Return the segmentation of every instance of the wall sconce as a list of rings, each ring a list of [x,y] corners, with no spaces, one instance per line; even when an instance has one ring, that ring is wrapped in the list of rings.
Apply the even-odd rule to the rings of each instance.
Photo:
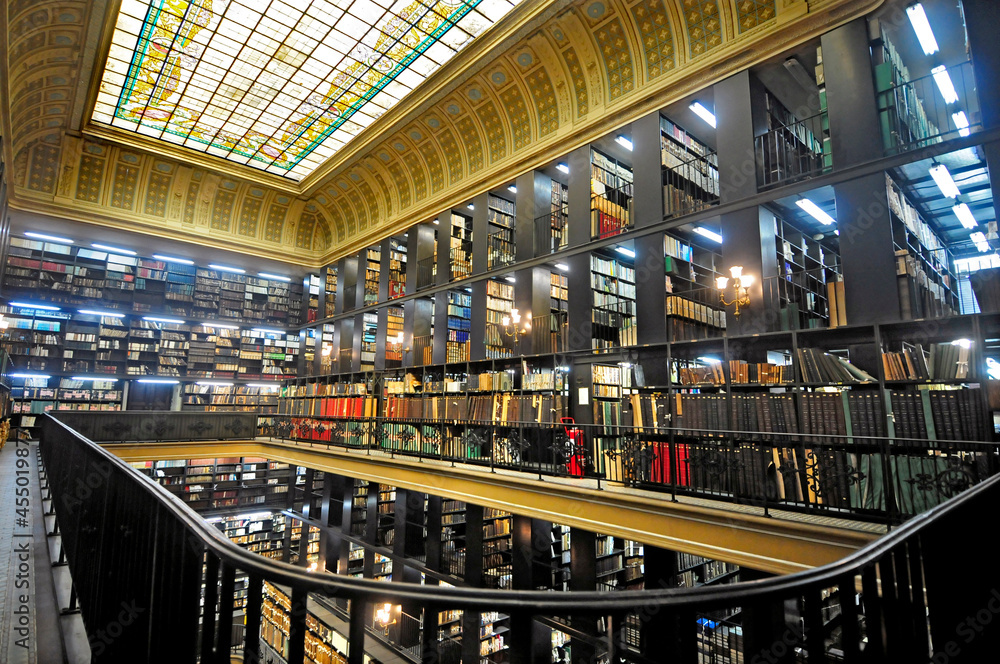
[[[531,314],[529,311],[525,317],[525,322],[523,327],[519,327],[522,320],[517,308],[512,308],[510,316],[503,316],[502,321],[504,334],[509,337],[518,337],[529,334],[531,327]]]
[[[396,624],[396,620],[392,616],[392,604],[386,603],[381,607],[376,609],[375,614],[375,619],[383,631],[384,635],[388,635],[390,626]]]
[[[732,266],[730,270],[734,295],[732,300],[727,302],[725,298],[725,290],[729,284],[731,278],[722,276],[716,278],[716,285],[720,292],[720,302],[725,306],[735,305],[734,317],[740,317],[740,308],[749,306],[750,300],[748,289],[752,284],[754,280],[753,275],[746,275],[742,274],[743,266]]]

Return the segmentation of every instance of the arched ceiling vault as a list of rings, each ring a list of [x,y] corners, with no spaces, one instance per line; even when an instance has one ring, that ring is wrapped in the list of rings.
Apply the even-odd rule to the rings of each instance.
[[[428,218],[527,169],[541,165],[621,125],[877,7],[883,0],[584,0],[553,2],[528,0],[433,75],[412,94],[301,183],[282,180],[202,154],[84,124],[76,127],[74,118],[89,118],[90,110],[75,92],[89,75],[91,88],[99,81],[106,48],[94,47],[95,35],[112,26],[117,4],[76,0],[11,0],[1,15],[4,58],[0,74],[5,159],[10,166],[11,204],[15,207],[271,257],[277,253],[298,264],[318,266]]]

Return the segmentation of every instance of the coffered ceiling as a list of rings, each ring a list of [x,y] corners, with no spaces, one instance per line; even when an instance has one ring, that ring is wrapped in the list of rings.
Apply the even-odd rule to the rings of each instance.
[[[75,220],[174,238],[314,267],[427,218],[525,170],[547,162],[620,125],[877,7],[883,0],[490,0],[272,0],[267,3],[229,0],[9,0],[3,15],[0,109],[12,206]]]

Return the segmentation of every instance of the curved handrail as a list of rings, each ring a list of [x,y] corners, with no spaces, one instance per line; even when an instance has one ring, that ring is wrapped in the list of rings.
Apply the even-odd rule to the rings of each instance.
[[[335,575],[318,576],[290,564],[269,559],[242,549],[201,518],[180,500],[150,478],[135,472],[128,464],[46,413],[49,419],[82,443],[91,446],[102,459],[129,476],[154,497],[201,540],[205,547],[224,564],[279,584],[325,594],[331,593],[367,601],[416,602],[426,606],[451,606],[494,611],[526,611],[542,614],[605,614],[636,610],[636,593],[609,593],[597,591],[573,591],[569,592],[500,590],[431,586],[400,582],[388,584],[379,581]],[[994,476],[960,495],[909,520],[898,529],[839,561],[811,570],[771,579],[718,586],[641,591],[644,605],[676,609],[704,610],[752,604],[769,596],[799,595],[803,589],[836,585],[846,576],[851,576],[876,563],[888,552],[931,524],[964,507],[1000,483],[1000,476]]]

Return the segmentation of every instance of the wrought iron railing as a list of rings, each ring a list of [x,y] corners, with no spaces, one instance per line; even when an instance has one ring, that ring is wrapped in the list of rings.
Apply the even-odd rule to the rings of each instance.
[[[827,116],[824,112],[800,121],[773,129],[755,139],[755,148],[758,176],[758,184],[762,187],[769,187],[818,175],[832,170],[832,155],[829,150],[829,143],[823,144],[823,125],[827,122]]]
[[[63,552],[73,578],[72,607],[79,607],[89,633],[116,634],[91,652],[94,663],[128,661],[163,662],[230,661],[236,621],[243,623],[244,662],[260,662],[265,580],[289,591],[284,657],[289,664],[304,663],[309,597],[348,604],[348,664],[363,664],[373,605],[403,606],[421,624],[420,661],[439,661],[446,643],[439,637],[438,620],[441,611],[462,610],[474,627],[481,612],[500,612],[511,617],[503,651],[508,662],[531,662],[534,624],[569,625],[574,660],[621,657],[639,663],[661,661],[665,652],[673,663],[693,664],[718,647],[726,661],[773,661],[915,662],[942,661],[974,663],[992,661],[1000,640],[1000,622],[992,618],[1000,572],[982,522],[1000,498],[1000,480],[994,477],[911,520],[895,531],[841,561],[811,571],[745,584],[623,592],[508,591],[381,582],[315,572],[271,560],[241,549],[153,481],[54,418],[45,415],[40,448]],[[715,640],[721,625],[704,616],[729,615],[741,613],[742,638]],[[235,579],[247,576],[244,616],[234,617]],[[454,643],[467,662],[480,659],[479,638]],[[123,608],[134,608],[124,625]]]
[[[65,411],[52,411],[53,416],[70,428],[91,440],[97,442],[196,441],[206,440],[247,440],[256,437],[258,429],[258,413],[249,412],[106,411]]]
[[[877,99],[884,151],[888,155],[928,146],[943,141],[967,135],[983,130],[975,79],[971,62],[964,63],[946,68],[947,75],[945,79],[940,72],[890,87],[877,93]],[[949,99],[945,99],[944,95],[948,85],[949,80],[954,91],[948,90]]]
[[[712,152],[682,162],[674,153],[665,153],[664,158],[667,162],[662,168],[664,213],[666,217],[679,216],[692,213],[719,204],[720,193],[718,161],[716,152]]]
[[[425,366],[433,363],[433,335],[413,336],[410,360],[412,366]],[[404,366],[406,363],[406,354],[404,348]]]
[[[488,259],[488,269],[491,270],[505,267],[514,263],[516,254],[515,249],[514,230],[511,228],[504,228],[491,233],[488,237],[487,253]]]
[[[417,261],[417,290],[435,286],[437,275],[437,256],[422,258]]]
[[[568,311],[559,311],[551,314],[538,316],[533,318],[531,331],[532,339],[532,352],[536,354],[551,353],[560,353],[567,350],[568,320]]]

